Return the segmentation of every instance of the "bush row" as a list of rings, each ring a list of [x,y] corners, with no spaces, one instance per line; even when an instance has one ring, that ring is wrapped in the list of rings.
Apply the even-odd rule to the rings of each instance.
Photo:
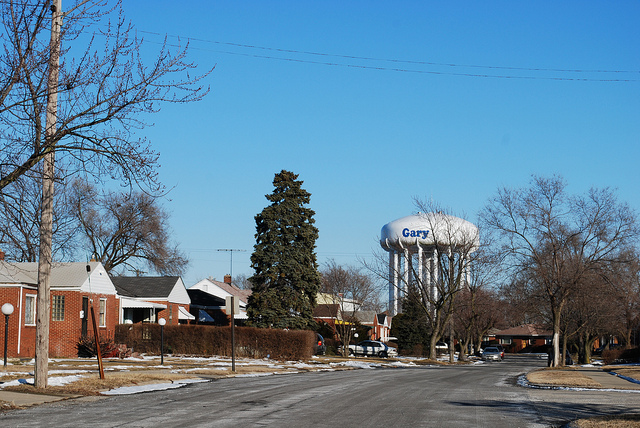
[[[310,358],[313,354],[313,346],[315,342],[315,333],[311,331],[293,330],[265,329],[249,327],[235,327],[235,349],[237,357],[263,358],[267,357],[280,360],[302,360]],[[231,356],[231,327],[224,327],[193,325],[165,325],[164,330],[164,350],[165,354],[208,356],[216,355]],[[129,325],[123,324],[116,327],[114,340],[116,344],[124,343],[135,352],[159,354],[161,350],[161,327],[156,324],[141,324]]]
[[[602,353],[602,357],[604,364],[623,363],[635,363],[640,362],[640,348],[635,348],[631,349],[624,349],[604,350]]]

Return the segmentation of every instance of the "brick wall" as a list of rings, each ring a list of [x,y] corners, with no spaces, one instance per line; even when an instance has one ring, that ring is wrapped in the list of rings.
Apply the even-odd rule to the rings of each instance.
[[[183,307],[189,313],[189,304],[183,304],[173,303],[165,301],[157,301],[149,300],[150,302],[162,304],[168,307],[157,312],[157,319],[164,318],[166,321],[167,325],[179,324],[179,307]]]
[[[69,291],[51,290],[51,302],[53,303],[54,296],[65,296],[64,309],[64,320],[58,321],[50,320],[49,344],[50,357],[72,357],[77,356],[76,344],[81,335],[82,329],[82,320],[81,315],[83,296],[94,300],[95,316],[99,321],[99,302],[101,298],[106,299],[105,326],[98,328],[101,336],[113,337],[118,318],[119,311],[118,302],[114,295],[91,295],[78,291]],[[27,295],[36,295],[36,290],[32,289],[16,287],[0,287],[0,305],[8,302],[14,305],[14,313],[9,317],[8,356],[12,357],[30,358],[35,356],[35,339],[36,325],[25,325],[25,303]],[[87,315],[87,333],[93,336],[93,326],[89,311]],[[0,333],[0,346],[4,347],[4,321]]]

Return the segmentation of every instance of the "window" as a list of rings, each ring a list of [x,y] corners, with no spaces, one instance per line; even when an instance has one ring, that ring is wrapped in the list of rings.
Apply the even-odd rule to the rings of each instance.
[[[99,326],[101,327],[105,327],[106,325],[106,299],[102,298],[101,298],[99,302]]]
[[[25,325],[35,325],[35,319],[36,299],[36,295],[25,295]]]
[[[52,321],[64,321],[65,305],[65,295],[53,295],[52,298],[52,308],[51,306]]]

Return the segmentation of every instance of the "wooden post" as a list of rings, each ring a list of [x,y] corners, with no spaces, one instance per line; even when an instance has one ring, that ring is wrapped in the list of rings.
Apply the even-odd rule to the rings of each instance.
[[[105,379],[102,359],[99,341],[99,336],[95,313],[94,308],[93,301],[92,299],[90,307],[93,324],[94,336],[95,338],[96,350],[100,375],[100,379]]]
[[[59,74],[60,36],[62,15],[61,8],[61,0],[55,0],[51,5],[52,15],[49,66],[47,88],[48,92],[46,114],[45,138],[46,152],[43,163],[42,192],[42,205],[40,231],[40,241],[36,314],[36,337],[34,383],[36,388],[46,388],[48,383],[49,334],[50,322],[50,282],[52,258],[53,209],[55,157],[55,146],[54,137],[57,127],[57,98]]]

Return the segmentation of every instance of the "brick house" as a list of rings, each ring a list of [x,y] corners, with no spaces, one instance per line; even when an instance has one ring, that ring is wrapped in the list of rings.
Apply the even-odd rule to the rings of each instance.
[[[119,322],[123,324],[144,323],[156,323],[160,318],[164,318],[168,325],[181,323],[185,325],[196,318],[188,312],[191,301],[181,277],[177,276],[147,277],[128,277],[121,276],[111,278],[117,291],[121,309],[119,318]]]
[[[350,316],[354,313],[352,308],[357,307],[351,300],[343,299],[346,303],[341,301],[343,305],[333,302],[339,299],[333,299],[329,296],[323,293],[318,293],[318,300],[320,302],[313,310],[313,319],[321,325],[325,325],[332,330],[335,338],[336,324],[350,323],[347,321],[343,320],[343,316]],[[368,328],[367,335],[367,339],[386,342],[390,340],[390,333],[392,317],[385,313],[378,313],[375,311],[367,311],[359,310],[355,312],[355,317],[360,325]]]
[[[533,324],[525,324],[519,326],[493,332],[493,337],[510,352],[515,353],[529,347],[534,348],[543,347],[551,343],[553,332]]]
[[[77,357],[77,344],[80,337],[94,334],[90,317],[90,305],[93,305],[100,336],[112,337],[117,323],[119,310],[115,287],[101,263],[97,262],[81,263],[53,263],[50,282],[51,294],[51,313],[49,337],[49,351],[51,357]],[[11,303],[15,310],[9,317],[8,356],[13,357],[31,358],[35,356],[38,263],[16,263],[0,261],[0,304]],[[0,341],[4,342],[4,329],[0,329]]]
[[[355,314],[361,324],[370,328],[368,335],[370,340],[379,340],[383,342],[389,341],[391,326],[391,322],[392,318],[386,313],[378,313],[374,311],[360,311]]]

